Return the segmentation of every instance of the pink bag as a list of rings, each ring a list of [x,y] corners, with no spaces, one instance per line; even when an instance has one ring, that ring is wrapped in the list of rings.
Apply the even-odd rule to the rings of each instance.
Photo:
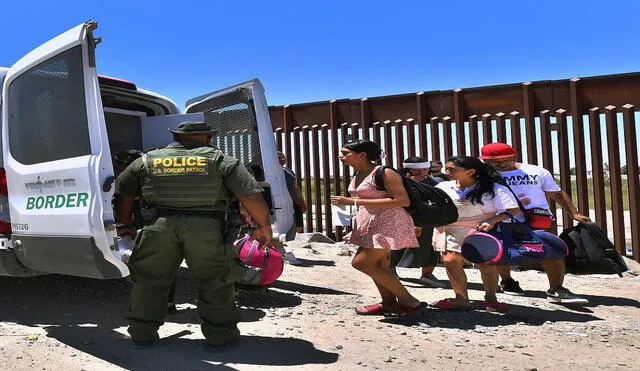
[[[260,252],[260,243],[253,239],[248,235],[246,235],[235,243],[238,260],[244,271],[239,283],[249,285],[268,285],[276,281],[283,272],[284,262],[282,255],[276,249],[268,247]]]

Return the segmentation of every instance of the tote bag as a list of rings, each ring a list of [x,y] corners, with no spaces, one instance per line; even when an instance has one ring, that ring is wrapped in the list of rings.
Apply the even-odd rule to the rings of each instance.
[[[537,263],[546,260],[563,259],[567,252],[566,245],[557,237],[549,233],[542,231],[535,232],[525,224],[516,220],[511,214],[505,213],[509,215],[511,223],[499,222],[494,228],[487,232],[474,231],[467,236],[463,242],[461,251],[464,258],[475,264],[491,264],[512,266]]]

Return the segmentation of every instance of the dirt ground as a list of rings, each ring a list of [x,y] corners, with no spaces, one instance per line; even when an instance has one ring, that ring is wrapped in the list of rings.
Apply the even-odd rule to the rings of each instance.
[[[160,332],[162,340],[153,349],[134,349],[127,340],[123,316],[131,285],[125,280],[104,281],[52,275],[24,279],[1,277],[0,282],[0,370],[140,370],[285,369],[302,367],[309,370],[418,369],[591,370],[640,370],[640,277],[627,273],[621,278],[614,276],[567,276],[566,286],[590,299],[590,306],[574,308],[551,304],[545,299],[546,276],[535,271],[513,272],[527,292],[525,297],[500,296],[510,307],[506,315],[481,311],[458,312],[429,309],[423,316],[407,321],[390,321],[380,317],[358,316],[353,313],[354,307],[378,301],[373,282],[350,266],[352,248],[337,244],[307,243],[308,235],[302,235],[291,248],[306,266],[286,265],[282,278],[266,292],[240,292],[238,299],[245,320],[239,325],[244,337],[234,348],[213,352],[204,346],[196,308],[196,290],[191,273],[185,268],[180,271],[177,294],[179,313],[168,317]],[[411,292],[421,300],[431,302],[452,296],[452,290],[426,288],[417,281],[418,269],[398,269],[400,275]],[[483,296],[478,270],[468,269],[472,300]],[[446,277],[443,267],[438,267],[434,273],[442,279]],[[636,264],[631,268],[640,273]]]

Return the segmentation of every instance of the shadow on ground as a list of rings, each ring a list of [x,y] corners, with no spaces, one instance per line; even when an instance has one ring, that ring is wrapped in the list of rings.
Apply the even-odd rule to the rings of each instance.
[[[246,336],[234,347],[220,351],[213,352],[203,345],[203,341],[185,338],[191,331],[185,331],[163,338],[155,348],[143,350],[132,348],[128,338],[116,330],[127,326],[122,316],[127,306],[131,284],[126,280],[97,280],[67,276],[50,275],[28,278],[0,277],[0,290],[4,302],[0,308],[0,321],[12,322],[29,326],[39,326],[45,329],[47,335],[69,346],[126,369],[187,369],[191,370],[208,369],[234,369],[227,364],[234,363],[257,365],[282,365],[329,364],[337,361],[338,355],[316,349],[312,343],[303,339]],[[291,307],[301,304],[301,299],[296,295],[275,290],[270,290],[266,293],[244,292],[239,294],[239,303],[242,307],[244,321],[256,321],[265,316],[265,312],[260,308]],[[197,293],[192,274],[186,269],[181,269],[178,275],[176,298],[179,307],[186,303],[194,305]],[[190,307],[164,319],[168,322],[193,324],[194,330],[200,327],[197,309]]]
[[[276,290],[262,290],[258,291],[240,291],[236,297],[238,305],[245,307],[266,309],[277,308],[290,308],[298,306],[302,303],[301,298],[291,293],[287,293]]]
[[[535,307],[510,304],[507,313],[497,313],[480,310],[455,310],[429,309],[421,313],[407,316],[403,318],[384,318],[381,322],[393,323],[411,326],[423,324],[432,327],[461,329],[465,330],[474,329],[478,326],[491,327],[497,327],[523,323],[528,325],[539,326],[547,322],[567,322],[582,323],[603,319],[593,315],[567,310],[559,306],[557,310],[547,310]]]
[[[244,335],[239,342],[230,347],[218,350],[210,348],[201,341],[180,337],[189,334],[184,332],[161,339],[159,343],[150,349],[134,349],[123,336],[113,331],[106,331],[100,328],[88,329],[76,326],[65,327],[54,327],[46,329],[49,336],[57,339],[72,347],[126,369],[141,370],[173,369],[178,370],[235,369],[232,364],[282,366],[289,366],[311,364],[329,364],[338,361],[338,354],[317,350],[311,342],[295,338],[280,338]]]
[[[584,307],[605,306],[612,306],[627,307],[640,308],[640,302],[636,300],[622,297],[589,295],[576,292],[576,294],[589,300],[589,304],[582,308],[567,306],[575,311],[592,312]],[[432,287],[426,285],[417,279],[415,278],[407,278],[401,277],[400,280],[407,283],[411,283],[406,287],[433,289]],[[545,290],[525,290],[525,297],[535,298],[545,300],[547,299]],[[468,290],[484,291],[484,287],[481,283],[473,282],[468,282]],[[451,289],[449,282],[441,280],[446,286],[446,289]]]
[[[335,266],[335,261],[331,260],[319,260],[311,259],[299,258],[298,256],[297,260],[298,260],[299,264],[296,264],[296,266],[304,267],[323,266]]]
[[[425,288],[432,289],[433,287],[427,285],[421,281],[417,278],[399,277],[400,281],[404,282],[404,283],[406,287],[417,288]],[[451,286],[448,280],[439,280],[440,283],[444,284],[447,288],[451,288]],[[472,289],[471,287],[468,288]],[[411,284],[406,284],[409,283]]]
[[[324,287],[307,285],[294,282],[284,281],[279,280],[274,283],[271,287],[283,290],[302,293],[309,294],[337,295],[356,295],[356,294]]]
[[[620,297],[607,296],[591,295],[584,294],[577,292],[575,293],[578,294],[582,297],[586,298],[589,302],[589,306],[608,306],[629,307],[640,308],[640,302],[636,300],[628,298]],[[526,297],[546,298],[546,293],[543,291],[526,291]]]

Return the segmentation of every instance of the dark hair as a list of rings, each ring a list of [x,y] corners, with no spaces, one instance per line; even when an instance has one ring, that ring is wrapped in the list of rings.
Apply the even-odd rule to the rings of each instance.
[[[380,160],[380,158],[382,151],[378,144],[374,142],[367,140],[354,140],[346,143],[343,147],[348,149],[357,153],[363,153],[363,152],[367,154],[367,159],[372,162],[376,162]]]
[[[425,157],[421,157],[417,156],[415,157],[410,157],[404,160],[403,162],[406,163],[417,163],[428,162],[432,162]]]
[[[483,204],[482,200],[482,196],[487,193],[495,198],[494,183],[503,184],[504,180],[500,174],[489,164],[483,162],[475,157],[463,156],[455,156],[448,159],[447,162],[451,162],[460,167],[467,169],[472,169],[476,170],[475,174],[477,183],[476,187],[466,195],[466,199],[470,200],[472,204]]]

